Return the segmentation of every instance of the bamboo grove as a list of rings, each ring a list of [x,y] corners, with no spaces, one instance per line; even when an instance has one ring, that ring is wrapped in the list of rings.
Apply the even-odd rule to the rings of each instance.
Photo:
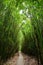
[[[14,54],[20,50],[24,53],[29,55],[33,55],[33,56],[37,57],[37,58],[39,62],[39,58],[42,65],[43,65],[43,0],[0,0],[0,60],[5,60],[10,57],[14,55]]]

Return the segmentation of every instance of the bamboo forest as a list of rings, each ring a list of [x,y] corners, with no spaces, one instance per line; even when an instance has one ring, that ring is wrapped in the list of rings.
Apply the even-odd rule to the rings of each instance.
[[[43,65],[43,0],[0,0],[0,65]]]

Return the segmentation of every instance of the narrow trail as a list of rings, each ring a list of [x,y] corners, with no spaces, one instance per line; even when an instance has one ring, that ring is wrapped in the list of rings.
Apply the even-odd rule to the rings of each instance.
[[[17,53],[12,57],[5,63],[2,65],[38,65],[38,63],[37,59],[31,56],[29,56],[23,53],[19,52],[20,53]]]
[[[24,65],[24,59],[22,54],[19,50],[19,56],[17,60],[17,64],[15,65]]]

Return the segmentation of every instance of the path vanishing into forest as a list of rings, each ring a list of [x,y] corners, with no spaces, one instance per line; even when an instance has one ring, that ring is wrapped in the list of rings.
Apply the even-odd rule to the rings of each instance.
[[[38,65],[37,59],[31,56],[31,57],[27,55],[20,52],[18,53],[17,53],[12,57],[5,63],[3,64],[6,65]]]

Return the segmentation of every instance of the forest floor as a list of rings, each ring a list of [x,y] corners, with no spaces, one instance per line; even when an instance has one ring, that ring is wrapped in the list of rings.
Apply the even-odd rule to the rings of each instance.
[[[17,63],[17,60],[19,62],[19,65],[38,65],[38,62],[37,59],[31,56],[28,56],[28,55],[21,53],[22,56],[21,57],[23,57],[21,60],[21,61],[20,60],[19,54],[17,53],[7,61],[6,63],[3,64],[3,65],[18,65]],[[20,63],[22,63],[20,64]],[[19,61],[20,61],[20,62]]]

